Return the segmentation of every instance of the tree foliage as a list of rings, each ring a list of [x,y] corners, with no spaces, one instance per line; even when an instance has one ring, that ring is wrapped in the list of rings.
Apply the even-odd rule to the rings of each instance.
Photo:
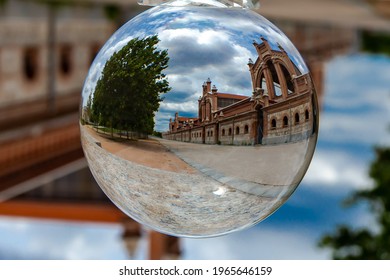
[[[390,35],[387,33],[364,31],[362,33],[362,50],[365,51],[375,53],[380,53],[388,55],[390,55]]]
[[[376,158],[371,165],[369,174],[375,183],[372,189],[355,192],[348,202],[352,205],[360,201],[364,201],[368,202],[377,220],[379,228],[374,230],[369,228],[365,228],[355,229],[345,225],[339,227],[333,235],[328,235],[323,238],[320,243],[320,247],[328,247],[333,249],[333,259],[390,259],[390,147],[375,148]]]
[[[100,78],[97,82],[93,95],[92,108],[92,118],[101,125],[117,129],[143,133],[152,133],[154,126],[154,117],[157,110],[162,99],[160,95],[170,90],[168,81],[162,71],[168,67],[169,56],[166,50],[157,50],[156,46],[159,41],[157,36],[152,36],[142,39],[135,38],[131,40],[119,51],[113,54],[110,59],[106,62]]]

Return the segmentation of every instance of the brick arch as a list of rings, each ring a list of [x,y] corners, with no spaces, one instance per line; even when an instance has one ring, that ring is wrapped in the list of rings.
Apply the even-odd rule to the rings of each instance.
[[[278,77],[278,81],[281,88],[281,91],[285,91],[284,96],[285,97],[297,91],[297,90],[293,81],[293,77],[299,75],[295,67],[286,53],[282,56],[277,56],[273,58],[273,63],[275,68],[279,68],[279,73],[277,73]]]
[[[257,73],[254,73],[255,77],[255,88],[261,88],[265,90],[270,96],[271,99],[275,99],[276,97],[273,82],[274,84],[274,79],[272,73],[272,71],[274,67],[271,59],[269,56],[269,58],[265,60],[261,63],[261,67],[258,69]],[[263,85],[263,78],[265,83]],[[270,68],[271,65],[271,70]],[[272,84],[269,83],[271,82]]]
[[[279,44],[279,49],[273,49],[265,38],[261,38],[262,42],[260,44],[253,42],[258,54],[258,58],[254,64],[251,59],[248,64],[251,74],[254,92],[259,88],[265,89],[264,85],[262,85],[263,76],[267,84],[267,92],[270,99],[287,99],[289,94],[299,92],[297,84],[294,78],[301,76],[301,72],[299,70],[291,60],[286,51]]]

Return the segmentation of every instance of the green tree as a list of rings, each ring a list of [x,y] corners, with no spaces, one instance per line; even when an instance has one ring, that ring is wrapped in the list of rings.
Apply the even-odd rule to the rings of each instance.
[[[349,200],[347,200],[349,206],[361,201],[368,202],[377,220],[378,228],[374,230],[369,228],[364,228],[356,229],[346,225],[340,226],[334,234],[324,236],[320,242],[320,247],[327,247],[332,249],[334,259],[390,259],[390,147],[375,148],[376,155],[376,159],[372,162],[369,173],[374,182],[374,187],[368,190],[359,191],[355,192]]]
[[[387,33],[368,31],[363,31],[361,35],[361,47],[363,51],[365,51],[373,53],[378,53],[383,54],[390,55],[390,35]]]
[[[97,82],[95,90],[93,94],[92,111],[92,116],[94,120],[98,121],[100,125],[117,129],[149,134],[153,132],[154,126],[154,117],[157,110],[162,99],[161,94],[168,92],[170,89],[168,81],[165,75],[161,72],[168,67],[169,56],[166,50],[157,50],[156,44],[160,41],[156,35],[142,39],[135,38],[131,40],[119,51],[113,54],[104,67],[101,76]]]

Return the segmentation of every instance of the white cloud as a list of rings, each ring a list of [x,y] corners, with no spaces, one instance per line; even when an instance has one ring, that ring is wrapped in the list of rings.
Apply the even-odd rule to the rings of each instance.
[[[326,187],[328,191],[337,192],[344,191],[347,189],[361,189],[371,187],[372,182],[368,176],[368,171],[367,162],[359,158],[359,155],[352,155],[343,151],[337,150],[317,149],[306,175],[303,180],[304,185],[317,189],[322,187]]]
[[[240,232],[216,238],[202,239],[183,239],[182,243],[184,250],[183,255],[183,259],[272,259],[325,259],[329,258],[329,253],[325,250],[320,250],[316,247],[317,237],[310,232],[303,230],[299,231],[287,228],[283,231],[277,228],[263,227],[259,226]]]
[[[356,143],[373,145],[378,144],[384,145],[390,143],[390,135],[388,128],[390,121],[390,91],[388,75],[390,72],[390,60],[385,57],[377,56],[360,55],[356,56],[339,57],[327,64],[326,71],[326,76],[325,101],[325,111],[320,114],[320,136],[322,140],[338,143]]]
[[[342,113],[324,113],[320,120],[320,136],[323,141],[325,140],[330,142],[345,143],[357,143],[373,145],[380,144],[384,145],[390,143],[390,134],[388,130],[390,122],[390,117],[386,116],[389,114],[378,113],[373,112],[373,113],[352,114]]]
[[[160,104],[160,109],[169,110],[169,111],[184,112],[196,113],[198,109],[198,107],[196,103],[192,101],[187,101],[189,102],[175,103],[164,103],[164,102]],[[174,117],[173,115],[172,118]]]
[[[0,250],[12,252],[16,257],[24,259],[33,259],[37,258],[50,259],[123,259],[128,258],[123,247],[120,235],[122,230],[119,225],[84,223],[73,223],[32,219],[10,218],[6,218],[0,217]],[[105,239],[105,243],[100,241]]]
[[[350,56],[338,57],[326,64],[325,91],[325,102],[327,107],[345,109],[367,107],[373,106],[388,111],[390,103],[390,90],[388,77],[390,76],[390,60],[386,57],[360,54]]]

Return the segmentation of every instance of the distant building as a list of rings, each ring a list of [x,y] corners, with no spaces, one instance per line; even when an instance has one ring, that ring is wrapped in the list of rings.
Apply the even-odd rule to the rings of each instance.
[[[185,118],[176,113],[175,118],[170,120],[169,131],[162,136],[166,139],[196,143],[211,144],[243,145],[268,144],[279,144],[300,141],[308,138],[317,130],[314,119],[317,112],[314,87],[310,75],[301,73],[288,56],[285,50],[280,45],[278,50],[273,50],[265,39],[261,37],[262,43],[253,43],[259,56],[254,63],[250,58],[248,65],[252,80],[253,92],[251,97],[219,92],[215,86],[211,87],[210,78],[203,85],[203,92],[198,101],[198,118]]]
[[[7,1],[5,6],[0,7],[0,98],[3,104],[12,104],[41,98],[47,95],[49,77],[56,80],[55,89],[56,94],[61,95],[79,92],[84,80],[91,62],[99,49],[115,29],[113,25],[105,18],[101,6],[89,6],[85,8],[80,5],[65,5],[56,9],[55,15],[50,15],[50,4],[45,5],[36,1]],[[54,72],[49,74],[50,65],[54,61],[55,65]],[[49,25],[50,19],[53,26],[51,32]],[[50,57],[51,46],[53,50],[53,57]],[[52,44],[49,40],[55,40]]]
[[[50,111],[54,112],[77,111],[80,100],[80,93],[91,63],[100,48],[117,28],[122,17],[128,18],[141,11],[135,0],[103,0],[99,1],[85,0],[80,3],[76,1],[70,1],[54,7],[59,1],[39,1],[14,0],[10,1],[0,1],[0,128],[5,127],[10,123],[25,119],[29,120]],[[118,17],[114,19],[108,17],[106,12],[110,9],[117,10]]]

